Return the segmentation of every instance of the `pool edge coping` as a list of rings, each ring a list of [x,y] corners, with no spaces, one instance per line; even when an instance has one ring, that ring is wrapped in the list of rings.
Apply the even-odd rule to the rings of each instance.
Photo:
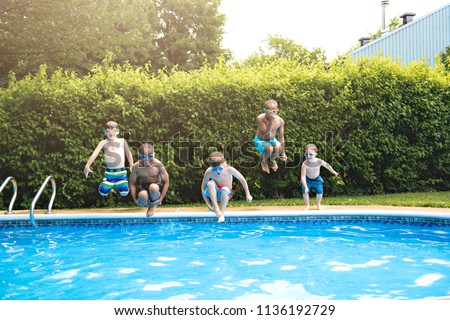
[[[388,221],[399,222],[414,222],[433,223],[450,225],[450,212],[447,210],[417,210],[417,207],[413,210],[403,209],[391,210],[391,208],[375,209],[347,208],[347,209],[303,210],[274,210],[270,211],[248,210],[236,210],[230,211],[225,214],[227,220],[231,222],[262,221],[287,221],[342,220]],[[45,214],[43,213],[35,214],[35,220],[38,225],[41,223],[46,224],[79,224],[84,223],[91,224],[95,222],[99,224],[118,223],[160,223],[177,221],[194,222],[214,222],[216,219],[214,213],[204,210],[183,212],[176,209],[172,212],[167,211],[161,212],[156,212],[153,217],[147,218],[145,211],[100,213],[99,212],[79,213],[59,213]],[[29,214],[11,214],[7,215],[0,215],[0,226],[22,225],[31,224]]]

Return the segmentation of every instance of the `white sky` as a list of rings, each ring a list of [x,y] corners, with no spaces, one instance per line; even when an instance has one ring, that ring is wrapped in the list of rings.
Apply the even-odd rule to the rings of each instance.
[[[374,33],[381,27],[382,19],[382,13],[381,0],[222,0],[220,11],[226,15],[225,31],[222,45],[232,51],[236,60],[246,59],[249,55],[258,51],[259,47],[264,46],[264,41],[268,35],[278,34],[299,44],[310,50],[317,48],[323,49],[327,58],[331,59],[339,54],[345,53],[355,45],[361,37]],[[436,10],[447,4],[450,0],[390,0],[386,12],[386,25],[393,18],[407,12],[416,13],[415,20]]]

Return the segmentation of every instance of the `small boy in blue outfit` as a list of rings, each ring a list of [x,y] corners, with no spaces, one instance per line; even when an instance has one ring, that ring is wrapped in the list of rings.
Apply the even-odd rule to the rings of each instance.
[[[309,194],[311,189],[315,189],[316,193],[316,202],[318,210],[322,210],[323,208],[320,203],[323,197],[323,185],[324,181],[320,175],[320,167],[322,166],[329,170],[333,174],[337,176],[339,175],[331,166],[322,159],[316,158],[317,154],[317,147],[313,144],[307,144],[305,154],[306,159],[303,163],[301,169],[301,173],[302,191],[304,200],[306,204],[305,210],[309,210],[310,206],[309,201]]]
[[[270,158],[270,168],[275,172],[278,168],[276,158],[280,156],[283,161],[287,161],[287,157],[285,153],[284,128],[285,121],[278,115],[279,110],[277,101],[272,99],[265,101],[263,111],[265,112],[257,116],[257,133],[253,141],[256,148],[261,156],[261,167],[264,172],[271,173],[267,162]],[[276,137],[278,131],[278,140]]]
[[[131,169],[133,165],[133,158],[131,152],[125,139],[117,137],[119,131],[118,124],[113,121],[107,122],[103,131],[107,139],[101,140],[88,160],[84,168],[84,173],[87,179],[89,173],[93,172],[90,168],[90,166],[94,161],[103,149],[104,155],[104,161],[107,167],[104,176],[104,178],[100,185],[98,190],[101,196],[107,196],[110,191],[114,188],[119,192],[121,196],[126,196],[129,192],[129,186],[127,178],[127,171],[125,165],[125,155],[129,163]]]

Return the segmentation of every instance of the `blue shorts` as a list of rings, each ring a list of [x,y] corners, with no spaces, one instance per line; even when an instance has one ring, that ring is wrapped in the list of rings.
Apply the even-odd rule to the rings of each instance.
[[[230,201],[233,195],[231,191],[228,187],[217,186],[217,184],[215,184],[215,188],[217,197],[217,201],[220,201],[221,196],[221,192],[222,190],[226,192],[227,196]],[[211,199],[208,189],[208,187],[206,187],[204,192],[203,194]]]
[[[306,183],[309,190],[310,191],[315,188],[316,194],[323,194],[323,186],[324,180],[319,176],[315,179],[311,179],[307,177],[306,178]],[[304,195],[305,191],[302,183],[302,192]]]
[[[267,145],[274,147],[277,145],[275,144],[280,144],[280,142],[275,138],[272,139],[267,141],[268,140],[263,140],[257,136],[256,136],[253,141],[256,148],[260,154],[263,154],[264,150]]]

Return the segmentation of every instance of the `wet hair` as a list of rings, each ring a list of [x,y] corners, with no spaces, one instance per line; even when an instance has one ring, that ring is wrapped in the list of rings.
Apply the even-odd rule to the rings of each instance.
[[[318,152],[317,148],[315,144],[308,144],[307,146],[306,144],[305,151],[308,151],[306,150],[311,149],[316,153]]]
[[[275,104],[278,109],[278,104],[276,100],[272,99],[267,100],[264,104],[264,107],[266,107],[271,104]]]
[[[210,159],[213,158],[220,158],[220,160],[218,161],[214,161],[215,163],[220,164],[224,162],[225,162],[224,156],[223,153],[216,151],[211,153],[208,160],[211,162],[214,162]]]
[[[139,148],[139,152],[141,153],[144,153],[144,149],[147,149],[149,151],[153,151],[154,153],[154,146],[148,143],[144,143],[146,144],[142,144]]]
[[[116,122],[112,121],[108,121],[105,125],[105,128],[113,128],[118,129],[118,124]]]

